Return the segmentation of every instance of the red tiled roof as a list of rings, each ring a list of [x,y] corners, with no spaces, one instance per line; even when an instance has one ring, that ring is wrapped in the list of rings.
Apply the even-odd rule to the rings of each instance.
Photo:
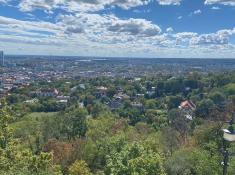
[[[185,100],[187,101],[182,102],[180,106],[182,108],[190,108],[191,110],[195,110],[196,109],[196,105],[191,101],[189,100]]]

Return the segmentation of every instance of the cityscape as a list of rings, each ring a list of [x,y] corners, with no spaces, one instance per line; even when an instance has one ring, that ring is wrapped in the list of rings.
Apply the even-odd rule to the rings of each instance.
[[[0,0],[0,175],[235,175],[235,0],[73,0]]]
[[[49,82],[69,79],[74,79],[78,77],[87,78],[101,77],[120,78],[137,79],[144,76],[151,76],[155,77],[162,76],[166,76],[174,78],[195,72],[206,74],[214,72],[233,71],[235,68],[235,60],[231,59],[203,59],[205,60],[197,59],[160,59],[149,58],[146,63],[146,59],[140,58],[132,59],[134,58],[112,58],[104,57],[106,58],[73,57],[51,56],[4,56],[4,52],[0,51],[1,72],[0,79],[0,91],[1,97],[13,88],[21,88],[39,81],[44,81]]]
[[[11,124],[14,129],[15,137],[19,139],[26,136],[18,130],[23,130],[33,138],[39,141],[27,137],[25,147],[38,145],[30,149],[36,154],[40,151],[48,153],[54,151],[53,158],[59,165],[64,161],[78,159],[70,154],[77,154],[77,149],[86,149],[88,145],[80,148],[80,141],[87,145],[85,137],[94,137],[87,135],[89,122],[102,122],[103,127],[109,126],[115,137],[119,137],[119,132],[123,132],[124,126],[133,127],[137,129],[134,133],[136,140],[131,135],[129,142],[134,144],[134,150],[142,139],[147,139],[152,134],[168,134],[165,139],[158,137],[152,141],[159,140],[165,144],[170,144],[165,154],[172,154],[183,145],[193,144],[189,139],[198,139],[189,132],[199,132],[201,127],[209,127],[210,132],[221,130],[220,123],[228,121],[231,115],[233,116],[235,87],[234,81],[235,59],[210,59],[160,58],[140,58],[78,57],[60,56],[6,55],[1,50],[0,87],[0,99],[5,99],[11,112],[15,118]],[[230,155],[229,151],[233,151],[233,145],[223,148],[226,152],[222,153],[214,149],[213,153],[219,156],[214,165]],[[216,170],[212,168],[208,171],[225,171],[233,173],[233,169],[225,164],[223,167],[219,165]],[[72,146],[69,144],[79,144],[69,150],[69,157],[64,157],[63,146]],[[95,167],[92,171],[84,161],[74,163],[84,166],[89,173],[99,172]],[[233,140],[232,128],[224,131],[229,140]],[[222,136],[218,136],[218,149],[222,149],[220,140]],[[170,162],[170,167],[166,167],[166,171],[171,171],[172,166]],[[112,125],[104,125],[107,119]],[[28,124],[32,124],[34,128],[28,128]],[[100,129],[96,137],[100,138]],[[174,135],[175,139],[169,139],[171,135]],[[207,171],[209,167],[204,167],[203,171]],[[165,133],[165,128],[172,129]],[[0,106],[5,109],[3,101]],[[138,139],[139,134],[145,138]],[[210,157],[205,157],[206,162]],[[89,166],[94,166],[91,161]],[[174,166],[179,166],[176,161]],[[165,171],[163,166],[160,171]],[[73,127],[70,131],[67,127]],[[193,152],[191,156],[195,154],[201,154]],[[43,173],[48,170],[42,169]],[[229,158],[223,160],[228,162]],[[52,129],[51,133],[46,132]],[[159,149],[159,145],[155,149]]]

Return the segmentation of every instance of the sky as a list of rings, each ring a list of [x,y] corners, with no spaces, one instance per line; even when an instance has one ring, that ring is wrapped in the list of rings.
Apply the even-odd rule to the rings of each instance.
[[[168,58],[235,58],[235,0],[0,0],[0,50],[3,50],[6,54],[35,55],[88,56],[111,57],[135,57]]]

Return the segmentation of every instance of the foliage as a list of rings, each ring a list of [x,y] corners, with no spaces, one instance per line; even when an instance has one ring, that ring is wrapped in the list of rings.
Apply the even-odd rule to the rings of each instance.
[[[214,102],[212,100],[208,99],[203,99],[205,100],[200,101],[197,106],[196,115],[199,117],[205,118],[209,118],[209,114],[212,109],[214,106]]]
[[[75,139],[77,137],[84,137],[86,133],[87,129],[87,123],[86,121],[88,113],[85,109],[79,108],[72,111],[70,111],[66,116],[63,121],[63,125],[62,132],[66,133],[67,136],[69,140],[71,139]]]
[[[220,170],[220,166],[218,163],[219,160],[218,157],[211,157],[209,153],[205,151],[196,149],[192,149],[188,148],[190,149],[182,149],[176,152],[167,160],[166,164],[166,168],[167,174],[172,175],[203,175],[212,174],[217,175],[221,174]]]
[[[91,173],[85,161],[77,161],[73,163],[69,168],[69,175],[91,175]]]
[[[159,154],[155,153],[150,149],[146,148],[140,144],[136,143],[134,143],[130,145],[127,145],[119,151],[112,151],[107,157],[106,174],[121,175],[125,174],[126,175],[130,175],[134,174],[139,175],[165,175],[162,164],[162,160]]]
[[[166,111],[160,110],[156,110],[152,109],[150,110],[146,110],[145,119],[146,117],[146,122],[151,125],[157,130],[158,130],[167,126],[168,124],[168,120]]]
[[[32,152],[27,150],[28,149],[20,150],[19,149],[19,142],[15,139],[12,136],[11,128],[9,127],[9,123],[12,119],[10,112],[10,110],[7,106],[4,101],[0,103],[4,106],[0,110],[0,145],[0,174],[5,174],[9,175],[18,174],[23,174],[27,175],[32,174],[42,174],[47,175],[52,174],[57,175],[61,174],[59,169],[52,164],[52,155],[47,153],[40,153],[34,156]]]
[[[83,78],[79,77],[69,80],[55,80],[49,83],[45,81],[37,82],[21,89],[13,88],[6,100],[8,105],[3,104],[0,111],[0,174],[39,174],[43,175],[52,174],[60,174],[60,168],[64,175],[73,174],[91,174],[102,175],[107,174],[126,175],[149,174],[188,175],[221,174],[221,168],[220,163],[222,159],[220,152],[222,145],[222,134],[221,129],[223,122],[228,120],[234,111],[235,97],[235,73],[212,73],[204,74],[191,72],[182,76],[161,74],[141,77],[137,82],[134,78],[107,77]],[[38,97],[34,100],[30,92],[43,88],[49,89],[57,88],[61,95],[70,97],[68,103],[58,103],[57,97]],[[184,100],[189,100],[196,104],[196,111],[190,111],[193,115],[192,121],[186,118],[187,109],[179,109],[178,107]],[[99,86],[107,87],[107,92],[100,96],[96,94]],[[232,175],[235,164],[232,158],[230,162],[229,173]],[[116,109],[111,108],[111,102],[118,105]],[[230,144],[230,149],[234,149],[234,144]],[[121,72],[125,69],[120,68]]]
[[[169,121],[172,128],[173,128],[177,131],[178,131],[180,135],[183,140],[182,140],[185,144],[186,142],[186,141],[188,134],[190,130],[190,126],[189,122],[185,116],[184,116],[180,110],[176,109],[171,109],[173,110],[169,111],[168,116]]]

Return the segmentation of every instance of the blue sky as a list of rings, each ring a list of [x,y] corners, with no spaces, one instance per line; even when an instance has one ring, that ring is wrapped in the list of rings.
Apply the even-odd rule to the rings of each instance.
[[[141,57],[162,57],[205,58],[235,58],[235,0],[0,0],[0,50],[4,50],[7,54],[72,55],[84,56]]]

